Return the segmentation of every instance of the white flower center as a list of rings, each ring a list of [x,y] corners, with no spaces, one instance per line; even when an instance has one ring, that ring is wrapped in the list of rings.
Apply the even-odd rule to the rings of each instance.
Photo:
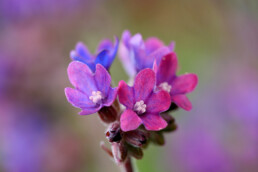
[[[168,92],[169,94],[170,92],[172,88],[173,87],[166,82],[164,82],[160,84],[159,87],[161,87],[163,90]]]
[[[135,110],[138,114],[142,114],[146,112],[146,107],[147,109],[146,103],[145,105],[143,100],[139,100],[141,101],[136,102],[134,106],[134,112]]]
[[[96,104],[101,102],[102,98],[103,100],[104,98],[103,94],[99,91],[92,91],[92,94],[89,98],[92,102]]]

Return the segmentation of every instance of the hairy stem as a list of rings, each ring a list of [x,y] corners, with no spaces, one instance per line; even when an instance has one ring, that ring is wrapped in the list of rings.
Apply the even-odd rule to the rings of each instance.
[[[125,163],[121,164],[122,170],[122,172],[133,172],[134,171],[132,162],[130,157],[129,157],[123,162]]]

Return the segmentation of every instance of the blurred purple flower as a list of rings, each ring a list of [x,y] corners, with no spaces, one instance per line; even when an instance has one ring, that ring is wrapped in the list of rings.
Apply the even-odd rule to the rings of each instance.
[[[13,105],[11,103],[5,102],[0,111],[1,117],[0,135],[1,143],[0,149],[2,158],[0,164],[2,171],[15,172],[24,172],[22,171],[30,172],[41,171],[44,167],[42,163],[43,159],[43,145],[45,145],[48,139],[47,139],[49,132],[47,122],[43,117],[47,114],[42,115],[42,109],[32,108],[28,108],[20,107],[17,104]],[[4,102],[1,102],[2,106]]]
[[[122,35],[122,39],[120,45],[119,52],[119,56],[123,64],[126,71],[130,77],[134,77],[140,70],[147,68],[152,68],[153,63],[155,59],[159,59],[170,52],[174,51],[174,42],[171,42],[169,46],[165,46],[163,42],[157,38],[155,37],[151,37],[149,38],[145,41],[143,40],[141,34],[138,33],[131,37],[131,33],[127,30],[125,30]]]
[[[38,1],[30,0],[3,0],[1,1],[0,2],[0,14],[2,14],[3,18],[6,22],[15,21],[21,21],[35,19],[35,18],[42,19],[63,18],[63,16],[76,15],[75,11],[77,12],[83,10],[89,5],[85,4],[88,3],[92,0],[83,1],[85,0],[62,0],[62,4],[61,1],[57,0],[36,0]],[[81,7],[83,6],[84,8]]]
[[[198,78],[196,74],[185,74],[180,76],[176,76],[176,72],[178,65],[177,57],[175,53],[173,52],[172,52],[163,57],[158,65],[155,61],[154,66],[154,70],[156,74],[157,81],[156,84],[158,89],[166,90],[169,94],[170,93],[172,103],[173,102],[180,107],[188,111],[192,109],[192,107],[191,103],[185,94],[193,91],[197,85],[198,81]]]
[[[117,53],[119,42],[118,38],[116,36],[114,45],[110,40],[106,39],[101,41],[97,49],[96,54],[97,55],[92,55],[89,51],[86,45],[85,45],[81,42],[77,43],[75,50],[72,50],[70,54],[71,58],[76,61],[79,61],[88,65],[93,72],[94,72],[96,68],[96,64],[100,64],[106,68],[108,71]]]
[[[110,88],[111,82],[111,78],[109,74],[105,68],[101,65],[97,63],[95,75],[93,74],[90,68],[85,64],[80,62],[74,61],[69,64],[68,69],[68,74],[70,81],[75,88],[76,89],[70,88],[65,88],[65,93],[68,101],[74,106],[82,109],[79,115],[87,115],[92,114],[100,110],[104,106],[109,106],[113,103],[116,98],[117,94],[117,88]]]
[[[258,168],[257,159],[258,161],[258,137],[257,133],[258,129],[258,108],[257,104],[258,100],[258,86],[257,71],[243,65],[239,65],[233,64],[229,65],[223,61],[224,64],[218,65],[224,70],[216,71],[216,75],[210,83],[202,85],[201,91],[198,95],[198,100],[196,99],[195,104],[196,108],[192,112],[192,114],[186,118],[177,119],[184,127],[177,131],[172,138],[168,140],[169,150],[167,161],[170,171],[205,172],[209,171],[214,172],[240,172],[245,171],[252,172],[256,172]]]
[[[122,114],[120,119],[121,125],[121,130],[126,131],[134,130],[138,128],[140,124],[143,124],[147,130],[160,130],[166,127],[167,125],[166,121],[160,116],[160,113],[168,109],[171,103],[169,94],[165,91],[162,90],[158,92],[153,92],[155,84],[155,73],[150,69],[144,69],[138,73],[135,79],[134,86],[130,88],[124,81],[120,81],[118,90],[118,94],[120,103],[124,105],[126,109]]]

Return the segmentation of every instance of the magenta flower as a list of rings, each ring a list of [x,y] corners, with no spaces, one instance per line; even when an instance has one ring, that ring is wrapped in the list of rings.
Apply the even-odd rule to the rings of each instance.
[[[79,114],[84,115],[92,114],[100,110],[104,106],[111,106],[115,99],[117,94],[117,88],[111,88],[111,77],[107,71],[102,65],[98,64],[96,66],[96,71],[94,75],[87,65],[80,62],[74,61],[69,64],[68,69],[68,76],[72,85],[76,88],[65,88],[65,93],[68,100],[73,106],[83,109]]]
[[[166,127],[167,125],[166,121],[160,116],[160,113],[167,110],[171,103],[170,96],[167,92],[162,90],[154,93],[155,79],[155,72],[151,69],[144,69],[138,73],[135,79],[134,86],[130,88],[124,81],[120,81],[118,90],[118,94],[120,103],[124,105],[126,109],[122,114],[120,119],[121,127],[122,131],[128,131],[138,129],[139,125],[143,124],[147,130],[160,130]]]
[[[158,63],[154,63],[154,70],[156,74],[156,78],[157,80],[156,84],[158,89],[166,90],[169,94],[170,92],[171,100],[171,101],[175,103],[178,106],[188,111],[192,109],[192,107],[191,103],[185,94],[193,91],[195,88],[198,82],[198,78],[196,74],[185,74],[180,76],[176,76],[176,72],[178,64],[177,57],[175,53],[170,53],[165,56],[162,59],[158,65],[155,65]]]
[[[119,50],[119,56],[129,76],[133,77],[141,70],[147,68],[152,68],[154,60],[157,59],[155,58],[160,59],[165,55],[174,50],[174,42],[171,42],[169,46],[165,46],[163,42],[157,38],[155,37],[151,37],[149,38],[145,41],[143,40],[141,34],[138,33],[131,37],[131,33],[127,30],[125,31],[124,31],[122,35],[122,39]]]
[[[72,60],[79,61],[88,65],[93,72],[94,72],[96,68],[96,64],[100,64],[106,68],[108,71],[117,53],[119,42],[118,38],[116,36],[114,46],[113,44],[110,40],[106,39],[101,41],[97,49],[96,54],[97,55],[92,55],[89,51],[86,45],[85,45],[81,42],[77,43],[76,48],[75,50],[72,50],[70,54]]]

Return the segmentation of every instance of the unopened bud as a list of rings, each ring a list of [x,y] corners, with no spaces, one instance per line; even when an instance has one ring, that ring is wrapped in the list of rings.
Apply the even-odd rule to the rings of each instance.
[[[116,164],[120,164],[121,163],[126,159],[127,155],[127,149],[125,145],[123,144],[125,143],[117,143],[113,142],[111,148],[112,148],[112,152],[114,159],[116,163]]]
[[[163,118],[168,124],[168,125],[174,123],[175,121],[175,120],[172,116],[167,113],[162,113],[161,115]]]
[[[141,147],[147,143],[148,135],[148,133],[140,130],[133,130],[135,131],[130,131],[125,133],[125,137],[124,137],[126,142],[129,144],[131,144],[133,146],[137,147]]]
[[[117,118],[117,113],[114,107],[113,106],[105,107],[105,106],[101,108],[98,112],[100,118],[103,122],[108,123],[114,122]]]
[[[166,111],[173,111],[178,109],[178,107],[175,103],[171,103],[170,108]]]
[[[111,124],[107,130],[106,134],[106,138],[107,138],[109,142],[117,142],[121,141],[122,137],[122,133],[123,134],[120,128],[120,126],[119,122],[115,122]]]
[[[143,156],[143,152],[141,148],[139,147],[135,147],[128,144],[127,143],[128,150],[130,155],[135,158],[137,159],[141,159]]]
[[[162,113],[164,114],[161,114],[164,120],[166,120],[166,121],[168,124],[166,128],[161,131],[167,132],[171,132],[176,130],[177,128],[177,124],[176,126],[175,120],[172,116],[166,113]]]
[[[162,132],[156,131],[154,131],[150,133],[150,138],[152,142],[158,145],[164,145],[165,144],[165,140],[163,135]]]

